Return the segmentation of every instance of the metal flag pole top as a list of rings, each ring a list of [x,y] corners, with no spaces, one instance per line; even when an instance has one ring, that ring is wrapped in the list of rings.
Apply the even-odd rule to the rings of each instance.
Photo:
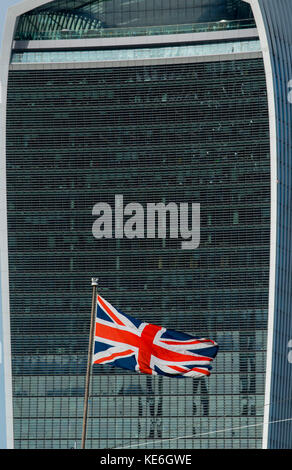
[[[87,371],[86,375],[85,390],[84,402],[83,419],[82,438],[81,445],[81,449],[85,448],[86,435],[87,419],[88,403],[89,393],[89,389],[91,373],[92,365],[94,336],[95,316],[96,312],[97,294],[98,278],[91,278],[91,284],[93,288],[92,297],[91,321],[90,326],[89,344],[88,351]]]

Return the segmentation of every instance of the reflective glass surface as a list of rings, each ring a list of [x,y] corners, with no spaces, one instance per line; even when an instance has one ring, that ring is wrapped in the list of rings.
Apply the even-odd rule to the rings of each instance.
[[[98,448],[130,447],[139,448],[261,448],[263,416],[269,276],[270,206],[270,165],[268,111],[264,68],[262,59],[87,69],[9,71],[7,126],[7,174],[11,320],[12,338],[15,447],[20,448],[57,448],[80,447],[91,300],[90,277],[99,275],[101,295],[122,311],[143,320],[216,340],[220,349],[210,378],[199,380],[144,376],[105,366],[95,366],[90,394],[87,447]],[[125,203],[137,201],[144,207],[149,202],[196,202],[201,204],[201,243],[197,250],[182,250],[177,239],[94,239],[92,233],[92,208],[96,202],[107,202],[114,208],[115,194],[123,194]]]
[[[260,40],[254,40],[252,41],[241,41],[221,43],[206,44],[163,47],[141,48],[137,49],[77,50],[55,51],[19,52],[13,52],[11,63],[54,63],[77,62],[99,61],[130,60],[152,58],[164,58],[187,57],[202,56],[224,54],[229,54],[243,52],[261,51]]]
[[[15,39],[20,40],[62,39],[96,37],[106,37],[184,33],[253,27],[255,24],[250,6],[242,1],[238,0],[134,0],[106,0],[102,1],[96,0],[91,1],[79,0],[57,0],[44,5],[21,16],[16,30]]]

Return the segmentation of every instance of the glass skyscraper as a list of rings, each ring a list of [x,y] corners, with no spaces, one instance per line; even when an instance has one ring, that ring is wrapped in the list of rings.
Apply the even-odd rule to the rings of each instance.
[[[91,301],[90,277],[98,275],[100,294],[118,308],[136,318],[218,341],[219,349],[210,378],[194,380],[141,375],[108,366],[94,366],[90,394],[86,448],[175,448],[179,449],[289,447],[291,443],[289,416],[290,364],[288,360],[290,282],[288,261],[291,246],[285,231],[289,232],[289,196],[283,197],[288,207],[279,212],[284,203],[275,198],[275,185],[291,186],[291,175],[278,138],[272,104],[276,99],[272,60],[260,1],[251,5],[240,0],[133,0],[59,0],[25,2],[8,16],[3,56],[7,64],[2,73],[3,102],[3,192],[1,206],[5,223],[1,233],[2,305],[4,325],[11,335],[4,348],[7,369],[11,363],[12,402],[7,405],[11,447],[20,448],[80,448]],[[115,195],[123,195],[124,205],[138,201],[144,208],[149,203],[199,203],[201,212],[200,246],[195,249],[182,249],[180,238],[143,238],[109,237],[96,240],[92,232],[94,205],[99,202],[109,203],[115,215]],[[277,439],[267,421],[280,421]],[[276,354],[284,357],[275,365]],[[274,385],[279,374],[281,386]],[[270,1],[261,0],[266,9]]]

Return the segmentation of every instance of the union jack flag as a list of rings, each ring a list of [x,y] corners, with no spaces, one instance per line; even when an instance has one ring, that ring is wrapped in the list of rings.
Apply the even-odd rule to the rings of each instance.
[[[142,373],[154,375],[158,374],[173,377],[195,377],[210,376],[210,364],[217,354],[218,346],[215,342],[209,339],[202,339],[156,325],[143,322],[121,312],[100,296],[97,296],[97,304],[95,330],[93,364],[108,364]]]

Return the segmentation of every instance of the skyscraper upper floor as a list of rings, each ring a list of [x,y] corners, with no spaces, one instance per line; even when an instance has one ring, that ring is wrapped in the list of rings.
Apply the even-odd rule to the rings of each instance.
[[[187,33],[254,28],[255,23],[250,6],[239,0],[199,0],[195,1],[191,0],[96,0],[89,1],[83,0],[55,0],[27,12],[20,17],[15,34],[15,40],[44,40],[117,37],[164,35]]]

